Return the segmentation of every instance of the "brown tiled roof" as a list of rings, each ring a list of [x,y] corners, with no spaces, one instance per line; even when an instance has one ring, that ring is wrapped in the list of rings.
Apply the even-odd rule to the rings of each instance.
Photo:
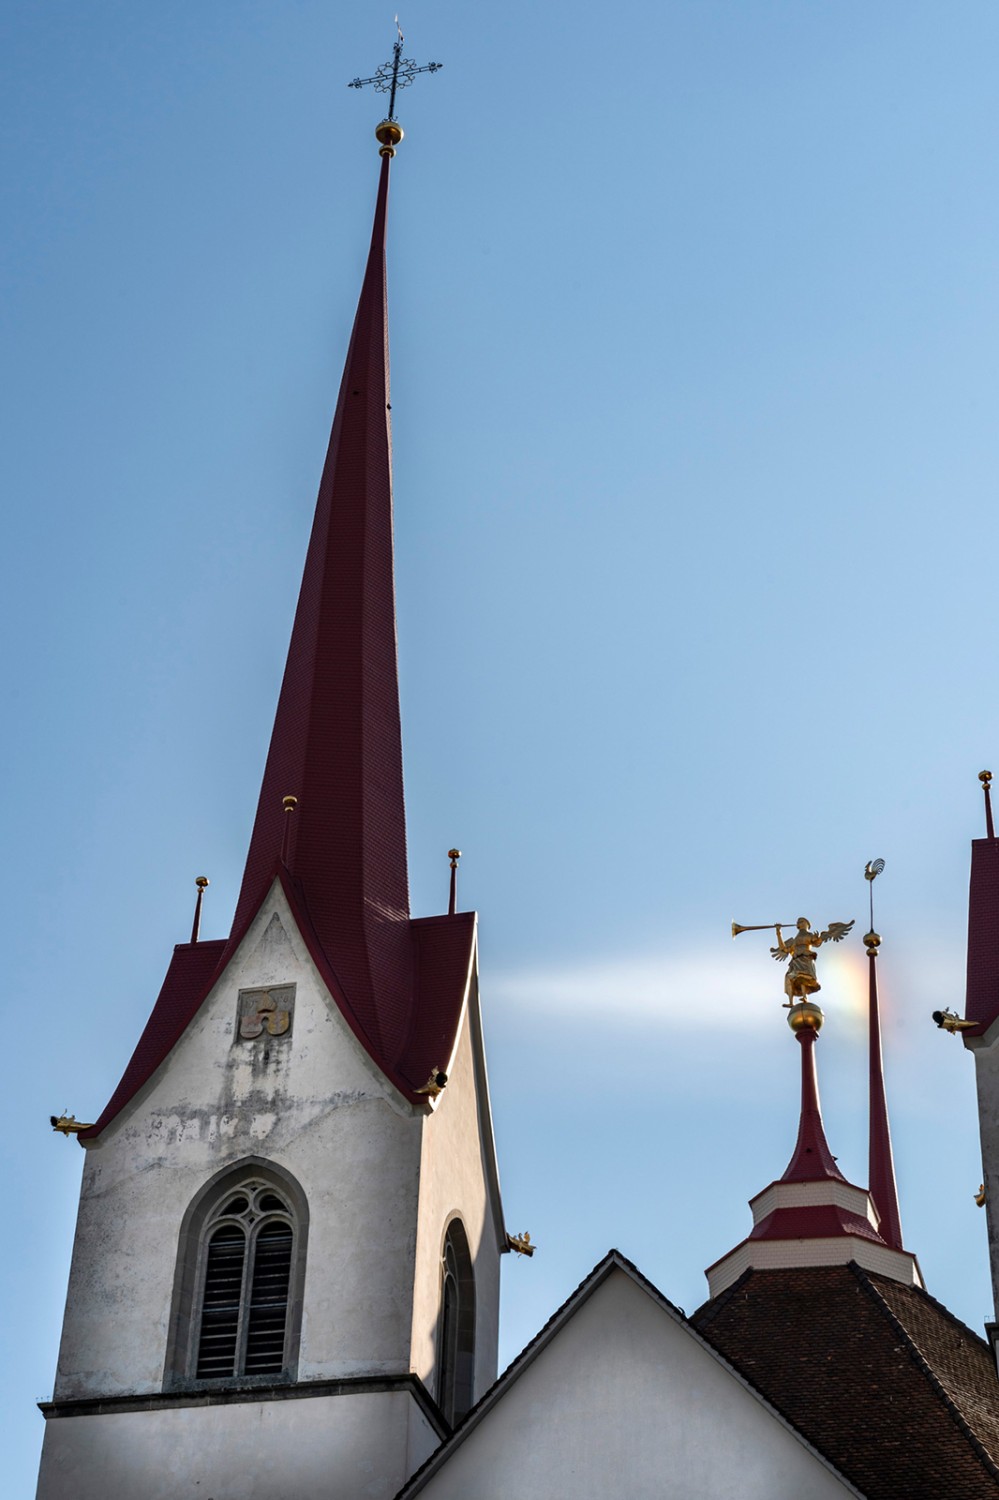
[[[850,1266],[771,1271],[752,1270],[692,1316],[692,1325],[871,1500],[976,1500],[999,1496],[999,1383],[989,1346],[919,1287],[899,1283]]]

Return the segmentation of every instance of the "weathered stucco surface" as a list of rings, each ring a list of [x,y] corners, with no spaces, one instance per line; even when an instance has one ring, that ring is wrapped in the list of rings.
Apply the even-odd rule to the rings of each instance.
[[[497,1360],[500,1262],[499,1205],[490,1184],[489,1158],[493,1146],[488,1136],[488,1098],[484,1099],[485,1061],[479,1044],[477,975],[472,973],[469,1000],[449,1074],[449,1082],[432,1115],[425,1121],[420,1180],[420,1204],[413,1314],[413,1367],[433,1394],[437,1387],[437,1338],[441,1290],[441,1257],[446,1228],[453,1216],[462,1218],[476,1275],[475,1400],[495,1381]]]
[[[433,1116],[396,1093],[361,1046],[318,976],[279,886],[275,885],[230,965],[165,1063],[87,1153],[54,1400],[155,1394],[177,1386],[177,1374],[166,1366],[184,1214],[205,1184],[242,1161],[263,1160],[291,1175],[307,1201],[309,1219],[299,1354],[292,1376],[302,1381],[433,1372],[441,1241],[447,1216],[461,1214],[483,1265],[480,1293],[482,1387],[494,1377],[499,1262],[495,1230],[482,1234],[488,1217],[475,1074],[466,1015],[449,1085]],[[192,1475],[210,1458],[204,1445],[241,1454],[238,1472],[244,1475],[270,1459],[271,1424],[289,1424],[303,1442],[329,1400],[311,1399],[51,1419],[47,1424],[40,1496],[53,1500],[65,1492],[45,1478],[65,1467],[89,1473],[91,1448],[116,1444],[98,1433],[115,1431],[134,1451],[115,1460],[137,1464],[135,1493],[150,1496],[156,1446],[168,1447],[174,1472]],[[424,1457],[423,1416],[410,1439],[412,1397],[386,1394],[330,1398],[349,1405],[348,1446],[336,1461],[338,1474],[352,1452],[406,1449],[411,1439]],[[245,1040],[239,1036],[239,992],[253,988],[294,985],[290,1029]],[[290,1472],[331,1462],[331,1439],[317,1440],[313,1459],[296,1452]],[[224,1494],[299,1497],[291,1482],[278,1490],[225,1489]],[[381,1467],[398,1475],[393,1485],[369,1493],[393,1493],[407,1471],[393,1461]],[[125,1494],[103,1483],[94,1495]],[[342,1420],[325,1417],[332,1435]],[[352,1422],[369,1429],[354,1436]]]
[[[669,1311],[621,1269],[613,1269],[478,1421],[438,1471],[413,1487],[423,1500],[550,1500],[554,1496],[572,1496],[574,1500],[606,1500],[606,1496],[626,1496],[631,1500],[840,1500],[857,1492],[833,1473]]]
[[[177,1500],[188,1496],[206,1500],[388,1500],[436,1445],[437,1438],[409,1394],[397,1392],[62,1418],[48,1422],[38,1494],[58,1500]]]
[[[968,1044],[974,1054],[975,1061],[984,1187],[986,1191],[986,1214],[993,1295],[994,1317],[999,1315],[999,1021],[989,1029],[984,1038],[975,1038]]]

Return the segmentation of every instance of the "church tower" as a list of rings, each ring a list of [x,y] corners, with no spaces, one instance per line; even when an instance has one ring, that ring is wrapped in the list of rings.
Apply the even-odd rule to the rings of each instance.
[[[477,985],[476,918],[451,906],[447,916],[410,917],[396,654],[385,258],[390,163],[403,133],[390,114],[377,130],[381,159],[371,243],[324,467],[293,632],[232,932],[221,940],[180,943],[123,1078],[96,1123],[78,1132],[87,1154],[53,1401],[47,1404],[39,1500],[320,1500],[391,1497],[495,1378],[500,1255],[506,1249],[485,1069]]]

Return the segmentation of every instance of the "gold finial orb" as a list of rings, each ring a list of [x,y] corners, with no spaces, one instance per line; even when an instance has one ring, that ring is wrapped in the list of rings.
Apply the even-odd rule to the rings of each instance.
[[[376,126],[375,135],[381,146],[380,155],[395,156],[395,147],[399,145],[404,136],[403,128],[394,120],[384,119]]]
[[[815,1002],[808,1000],[803,1000],[788,1008],[788,1023],[795,1034],[806,1028],[813,1030],[817,1033],[821,1028],[824,1021],[824,1014],[819,1006]]]
[[[196,878],[195,884],[198,889],[203,892],[210,884],[209,878],[204,876],[200,876]]]
[[[291,813],[297,807],[298,799],[294,796],[289,795],[282,798],[282,805],[285,813]]]
[[[864,936],[863,940],[867,951],[869,955],[876,952],[881,943],[881,938],[879,934],[872,930]]]
[[[448,857],[452,860],[458,860],[461,856],[461,850],[456,848],[451,848],[448,852]]]
[[[988,770],[983,770],[978,774],[978,778],[983,784],[983,786],[988,786],[992,779],[992,773]]]

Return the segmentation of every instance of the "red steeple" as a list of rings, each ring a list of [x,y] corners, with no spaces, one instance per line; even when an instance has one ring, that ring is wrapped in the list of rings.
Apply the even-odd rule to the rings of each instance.
[[[403,131],[390,119],[376,130],[382,157],[371,243],[324,466],[290,647],[232,931],[227,941],[178,944],[152,1014],[114,1095],[86,1138],[99,1135],[166,1059],[223,973],[277,879],[329,993],[370,1055],[410,1103],[427,1107],[425,1081],[433,1070],[448,1071],[474,963],[475,919],[471,912],[411,920],[409,908],[395,617],[385,254],[389,164]]]
[[[872,928],[865,937],[869,963],[869,1189],[879,1216],[879,1234],[891,1248],[902,1250],[903,1246],[898,1195],[894,1167],[883,1068],[876,966],[880,936],[874,932]]]
[[[845,1181],[828,1147],[822,1122],[814,1048],[817,1037],[817,1028],[821,1023],[821,1013],[810,1007],[810,1013],[815,1016],[815,1024],[802,1024],[795,1028],[796,1039],[801,1047],[801,1110],[797,1140],[792,1157],[781,1179],[784,1183],[810,1181],[824,1178]]]
[[[260,905],[276,873],[287,820],[287,870],[344,999],[374,1048],[391,1059],[403,1042],[411,988],[408,924],[409,910],[396,643],[385,255],[386,216],[390,155],[382,157],[372,239],[323,472],[294,627],[233,928],[237,942]],[[283,798],[298,798],[294,812],[285,814]]]

